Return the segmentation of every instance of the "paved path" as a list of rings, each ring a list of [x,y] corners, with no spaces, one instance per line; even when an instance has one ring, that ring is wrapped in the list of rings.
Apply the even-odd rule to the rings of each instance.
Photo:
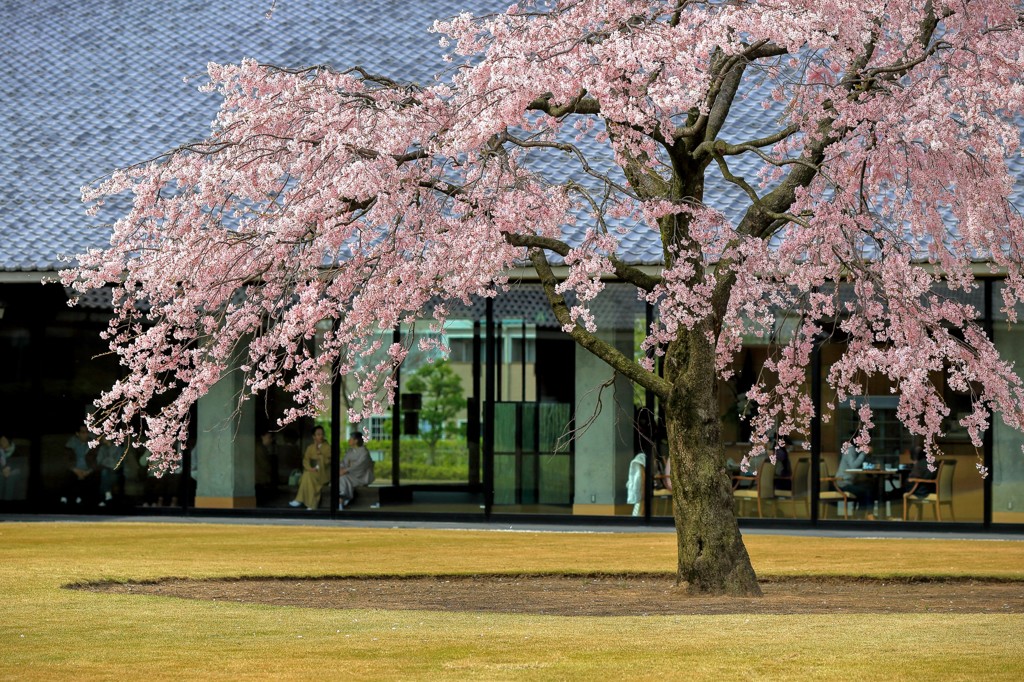
[[[162,515],[156,516],[76,515],[0,514],[0,523],[7,522],[145,523],[310,526],[366,528],[384,528],[491,531],[502,532],[638,533],[674,533],[674,528],[669,525],[632,525],[592,523],[552,523],[532,522],[528,519],[512,522],[468,522],[454,521],[371,519],[362,518],[340,519],[290,517],[188,516]],[[1024,526],[1018,533],[975,531],[960,531],[956,529],[927,529],[921,530],[893,527],[836,529],[793,526],[780,528],[746,527],[741,529],[744,535],[769,535],[868,538],[970,539],[1000,541],[1024,541]]]

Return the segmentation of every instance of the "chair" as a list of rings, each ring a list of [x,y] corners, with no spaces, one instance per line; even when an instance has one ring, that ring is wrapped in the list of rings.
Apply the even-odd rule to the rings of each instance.
[[[949,520],[956,521],[953,512],[953,482],[957,460],[944,460],[939,462],[937,474],[935,479],[908,478],[908,483],[913,483],[913,487],[903,495],[903,521],[908,520],[908,514],[909,504],[918,504],[918,519],[923,518],[923,505],[928,504],[934,505],[935,516],[937,521],[942,521],[941,510],[942,505],[949,505]],[[925,484],[936,486],[936,492],[920,497],[914,494],[918,487]]]
[[[833,476],[838,470],[838,465],[840,457],[838,452],[827,451],[820,454],[821,470],[821,476]]]
[[[735,500],[742,504],[743,500],[756,500],[759,518],[764,516],[763,502],[775,499],[774,474],[776,465],[766,458],[761,464],[756,476],[734,476],[734,485],[733,496]],[[739,483],[746,480],[754,481],[755,485],[751,488],[735,488]]]
[[[849,519],[849,506],[851,501],[856,502],[856,496],[841,489],[838,485],[837,479],[834,473],[834,468],[838,463],[830,466],[829,458],[825,458],[824,453],[821,462],[822,472],[823,476],[820,479],[821,485],[821,489],[819,493],[819,504],[823,507],[825,502],[837,502],[837,510],[839,502],[842,502],[844,519]]]
[[[666,465],[666,473],[654,475],[655,481],[661,483],[661,487],[656,487],[653,491],[652,514],[659,515],[672,515],[672,494],[670,478],[670,460]],[[664,508],[664,512],[659,512],[659,506]],[[644,486],[643,490],[646,491],[646,482],[642,481]],[[642,477],[646,475],[645,468],[642,473]]]
[[[810,460],[807,456],[794,459],[793,466],[793,476],[781,478],[791,478],[791,490],[778,489],[774,491],[775,496],[781,500],[788,500],[792,503],[794,519],[796,516],[796,500],[803,500],[805,508],[805,516],[809,516],[809,498]]]

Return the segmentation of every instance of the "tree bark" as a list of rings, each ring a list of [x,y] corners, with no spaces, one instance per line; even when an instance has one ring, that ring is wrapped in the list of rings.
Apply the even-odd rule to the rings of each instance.
[[[718,402],[718,383],[715,368],[715,347],[706,335],[707,329],[698,328],[692,331],[684,331],[668,347],[666,357],[666,378],[673,384],[666,406],[666,422],[673,490],[673,501],[678,547],[677,585],[693,594],[723,594],[733,596],[761,596],[761,591],[741,536],[734,512],[731,479],[726,469]]]

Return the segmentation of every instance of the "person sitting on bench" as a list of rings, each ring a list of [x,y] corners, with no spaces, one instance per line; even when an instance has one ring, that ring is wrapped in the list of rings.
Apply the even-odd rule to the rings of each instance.
[[[368,485],[375,480],[374,465],[369,452],[364,443],[362,434],[358,432],[353,432],[348,442],[349,447],[344,457],[339,470],[339,509],[343,509],[351,503],[355,493],[355,488]]]

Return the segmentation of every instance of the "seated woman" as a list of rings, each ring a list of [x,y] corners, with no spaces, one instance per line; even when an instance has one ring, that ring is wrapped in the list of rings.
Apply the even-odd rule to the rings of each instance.
[[[860,469],[863,465],[868,453],[864,451],[858,451],[851,442],[843,451],[835,475],[835,483],[838,488],[856,498],[857,503],[863,508],[870,507],[874,502],[875,493],[873,487],[857,480],[854,474],[850,473],[849,469]]]
[[[927,458],[923,447],[917,447],[912,452],[913,464],[907,478],[906,486],[904,492],[913,492],[914,496],[923,498],[936,492],[935,483],[928,483],[922,482],[922,479],[929,479],[934,480],[937,475],[937,470],[933,471],[929,469]]]
[[[305,506],[310,511],[318,508],[323,487],[330,481],[330,447],[325,438],[325,432],[322,426],[316,426],[313,431],[313,443],[306,448],[302,463],[302,472],[296,496],[289,504],[293,507]]]
[[[777,439],[775,449],[773,454],[775,461],[775,474],[774,487],[778,490],[792,490],[792,471],[785,439],[781,437]]]
[[[356,487],[370,485],[375,479],[374,464],[367,448],[365,447],[362,434],[358,432],[353,432],[348,442],[349,447],[339,469],[339,509],[343,509],[350,504]]]

